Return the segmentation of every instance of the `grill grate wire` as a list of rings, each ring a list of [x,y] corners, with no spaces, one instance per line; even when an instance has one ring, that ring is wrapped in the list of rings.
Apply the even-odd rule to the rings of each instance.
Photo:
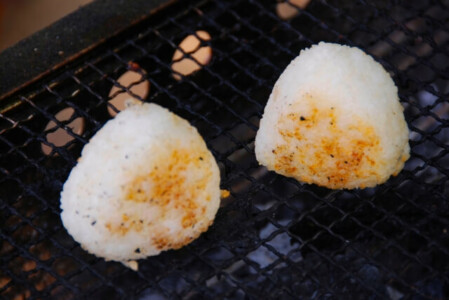
[[[445,299],[449,297],[449,143],[449,80],[448,75],[449,1],[354,1],[314,0],[290,20],[281,20],[276,14],[276,2],[269,0],[201,0],[176,3],[151,16],[48,76],[0,102],[0,298],[39,298],[76,299],[82,297],[96,298],[177,299],[272,299],[332,299],[336,298],[355,299]],[[213,226],[197,240],[184,248],[140,261],[140,271],[134,272],[115,262],[108,262],[87,253],[67,234],[59,218],[59,193],[84,144],[110,117],[107,110],[112,85],[141,100],[160,104],[190,121],[199,130],[219,163],[222,175],[222,188],[230,190],[231,196],[223,201]],[[274,83],[282,71],[300,50],[322,40],[358,46],[372,55],[391,73],[397,86],[411,133],[411,157],[402,172],[383,185],[370,189],[350,191],[333,191],[311,185],[303,185],[260,167],[254,157],[254,139],[263,110]],[[180,41],[199,30],[207,31],[212,39],[200,43],[212,48],[212,60],[197,72],[178,81],[172,77],[171,59]],[[130,62],[138,64],[142,78],[151,82],[150,93],[144,100],[116,80],[125,72],[134,69]],[[45,127],[52,120],[74,138],[66,146],[57,147],[47,141]],[[79,116],[85,120],[84,132],[78,136],[68,125]],[[67,106],[74,109],[74,115],[68,121],[58,121],[54,115]],[[41,150],[42,142],[52,148],[52,155],[44,155]],[[185,57],[193,58],[192,54],[183,52]]]

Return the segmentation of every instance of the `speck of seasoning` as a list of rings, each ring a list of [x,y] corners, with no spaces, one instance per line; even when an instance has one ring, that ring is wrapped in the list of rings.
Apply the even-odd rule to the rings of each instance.
[[[276,152],[273,148],[272,153],[275,154],[276,154]]]
[[[75,212],[78,216],[79,212],[77,209]]]
[[[343,162],[346,164],[348,164],[348,162],[346,161]]]
[[[142,224],[143,224],[143,220],[141,219],[138,221]]]
[[[141,193],[143,191],[140,189],[141,188],[137,189],[137,193]]]
[[[328,180],[330,180],[330,177],[327,177]]]
[[[124,226],[124,225],[123,221],[120,225],[120,226]]]
[[[204,158],[200,156],[199,159],[200,160],[202,161],[203,159]]]
[[[93,226],[96,224],[96,221],[94,221],[90,224]]]
[[[300,119],[301,121],[305,121],[307,119],[305,117],[301,116]]]
[[[335,123],[331,122],[330,121],[330,125],[333,125]]]
[[[332,154],[329,155],[333,158],[334,158],[334,155]]]
[[[331,107],[331,110],[334,110],[334,107]]]
[[[222,199],[226,198],[230,196],[230,192],[227,190],[221,190],[220,196]]]
[[[130,157],[127,155],[125,155],[125,159],[128,159]]]
[[[140,248],[136,248],[134,252],[136,253],[140,253],[140,251],[141,253]]]

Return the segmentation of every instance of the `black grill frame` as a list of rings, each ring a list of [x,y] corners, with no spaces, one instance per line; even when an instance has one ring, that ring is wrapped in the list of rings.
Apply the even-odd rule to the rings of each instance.
[[[448,189],[449,165],[449,80],[448,75],[449,1],[349,1],[313,0],[307,8],[288,22],[276,17],[274,0],[201,0],[175,3],[138,23],[47,76],[0,101],[0,289],[0,296],[6,298],[22,295],[26,298],[152,298],[309,299],[341,298],[352,299],[444,299],[449,297],[449,238],[447,234],[449,223]],[[107,262],[86,253],[65,231],[59,218],[59,193],[84,144],[110,118],[106,111],[109,90],[122,73],[133,68],[130,60],[142,67],[141,75],[151,82],[151,92],[145,101],[158,103],[190,121],[200,132],[219,163],[222,173],[222,188],[231,190],[231,197],[223,201],[213,226],[197,240],[184,248],[140,261],[140,272],[134,272],[115,262]],[[411,133],[411,158],[401,173],[384,184],[372,189],[348,191],[332,191],[312,185],[301,185],[294,180],[268,172],[255,161],[253,145],[255,133],[273,84],[287,64],[303,49],[322,40],[357,46],[369,53],[391,73],[397,86]],[[173,79],[170,67],[171,58],[181,39],[197,30],[207,30],[213,39],[201,43],[213,48],[213,61],[198,72],[179,81]],[[40,143],[46,143],[44,128],[51,119],[76,138],[68,146],[53,147],[55,156],[47,157],[40,152]],[[86,118],[86,131],[80,136],[74,134],[67,125],[54,119],[54,113],[67,106],[75,108],[75,116]],[[120,86],[126,94],[130,88]]]

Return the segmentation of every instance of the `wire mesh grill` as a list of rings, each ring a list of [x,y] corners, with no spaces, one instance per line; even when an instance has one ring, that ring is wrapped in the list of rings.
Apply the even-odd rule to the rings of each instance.
[[[243,299],[334,299],[447,299],[449,295],[449,192],[449,116],[448,1],[351,1],[315,0],[289,20],[283,20],[276,15],[276,2],[269,0],[236,0],[222,1],[205,0],[176,3],[139,23],[51,75],[1,102],[0,129],[0,297],[14,299],[51,297],[61,299],[89,298],[184,299],[218,298]],[[59,193],[84,144],[110,117],[107,111],[110,90],[114,86],[136,98],[132,88],[121,85],[117,80],[127,70],[135,70],[151,83],[150,94],[143,100],[160,104],[187,119],[199,130],[219,163],[222,175],[222,187],[231,191],[231,196],[223,201],[213,226],[197,240],[184,248],[140,261],[140,271],[134,272],[115,262],[107,262],[83,251],[62,226],[59,216]],[[352,191],[332,191],[311,185],[301,185],[293,180],[268,172],[257,164],[254,154],[254,138],[263,109],[273,85],[284,68],[302,49],[322,40],[358,46],[374,56],[392,75],[398,87],[411,133],[411,157],[402,173],[377,188]],[[180,41],[199,30],[207,31],[212,39],[200,43],[212,48],[212,60],[195,73],[177,80],[172,75],[172,57]],[[62,127],[74,140],[59,148],[46,140],[47,134]],[[67,121],[58,121],[54,114],[66,107],[74,108],[75,114]],[[84,133],[77,134],[68,126],[75,118],[84,118]],[[42,142],[51,148],[51,155],[44,155],[41,149]],[[48,121],[54,121],[58,127],[44,131]]]

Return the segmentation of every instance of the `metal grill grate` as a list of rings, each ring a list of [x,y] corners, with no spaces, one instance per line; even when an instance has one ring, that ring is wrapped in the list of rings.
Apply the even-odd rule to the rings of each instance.
[[[0,298],[40,298],[77,299],[83,296],[98,299],[132,298],[141,299],[183,298],[188,299],[212,298],[247,299],[339,298],[348,299],[447,299],[449,295],[449,145],[449,57],[449,1],[418,0],[406,1],[356,1],[314,0],[288,22],[277,17],[274,0],[236,0],[222,1],[204,0],[176,3],[141,22],[53,74],[1,102],[0,129]],[[134,272],[117,263],[105,261],[83,251],[64,230],[59,217],[59,193],[84,144],[110,118],[107,108],[111,86],[119,86],[122,92],[132,94],[132,89],[120,85],[117,80],[126,70],[136,70],[131,61],[140,66],[139,73],[151,83],[151,90],[145,101],[158,103],[187,119],[199,130],[218,161],[222,172],[222,187],[231,190],[231,197],[223,201],[213,226],[190,246],[140,261],[140,272]],[[259,167],[254,156],[254,138],[263,109],[275,80],[300,50],[322,40],[358,46],[374,56],[392,75],[398,87],[411,133],[412,156],[399,176],[376,188],[359,191],[332,191],[310,185],[303,185]],[[212,48],[213,56],[210,63],[197,72],[178,81],[172,77],[171,60],[179,42],[198,30],[208,31],[212,39],[201,43]],[[45,127],[51,119],[75,139],[61,148],[47,142]],[[67,125],[77,117],[85,118],[84,132],[78,136]],[[55,119],[54,114],[69,106],[76,112],[70,120],[62,122]],[[47,144],[54,152],[49,157],[41,152],[41,143]]]

